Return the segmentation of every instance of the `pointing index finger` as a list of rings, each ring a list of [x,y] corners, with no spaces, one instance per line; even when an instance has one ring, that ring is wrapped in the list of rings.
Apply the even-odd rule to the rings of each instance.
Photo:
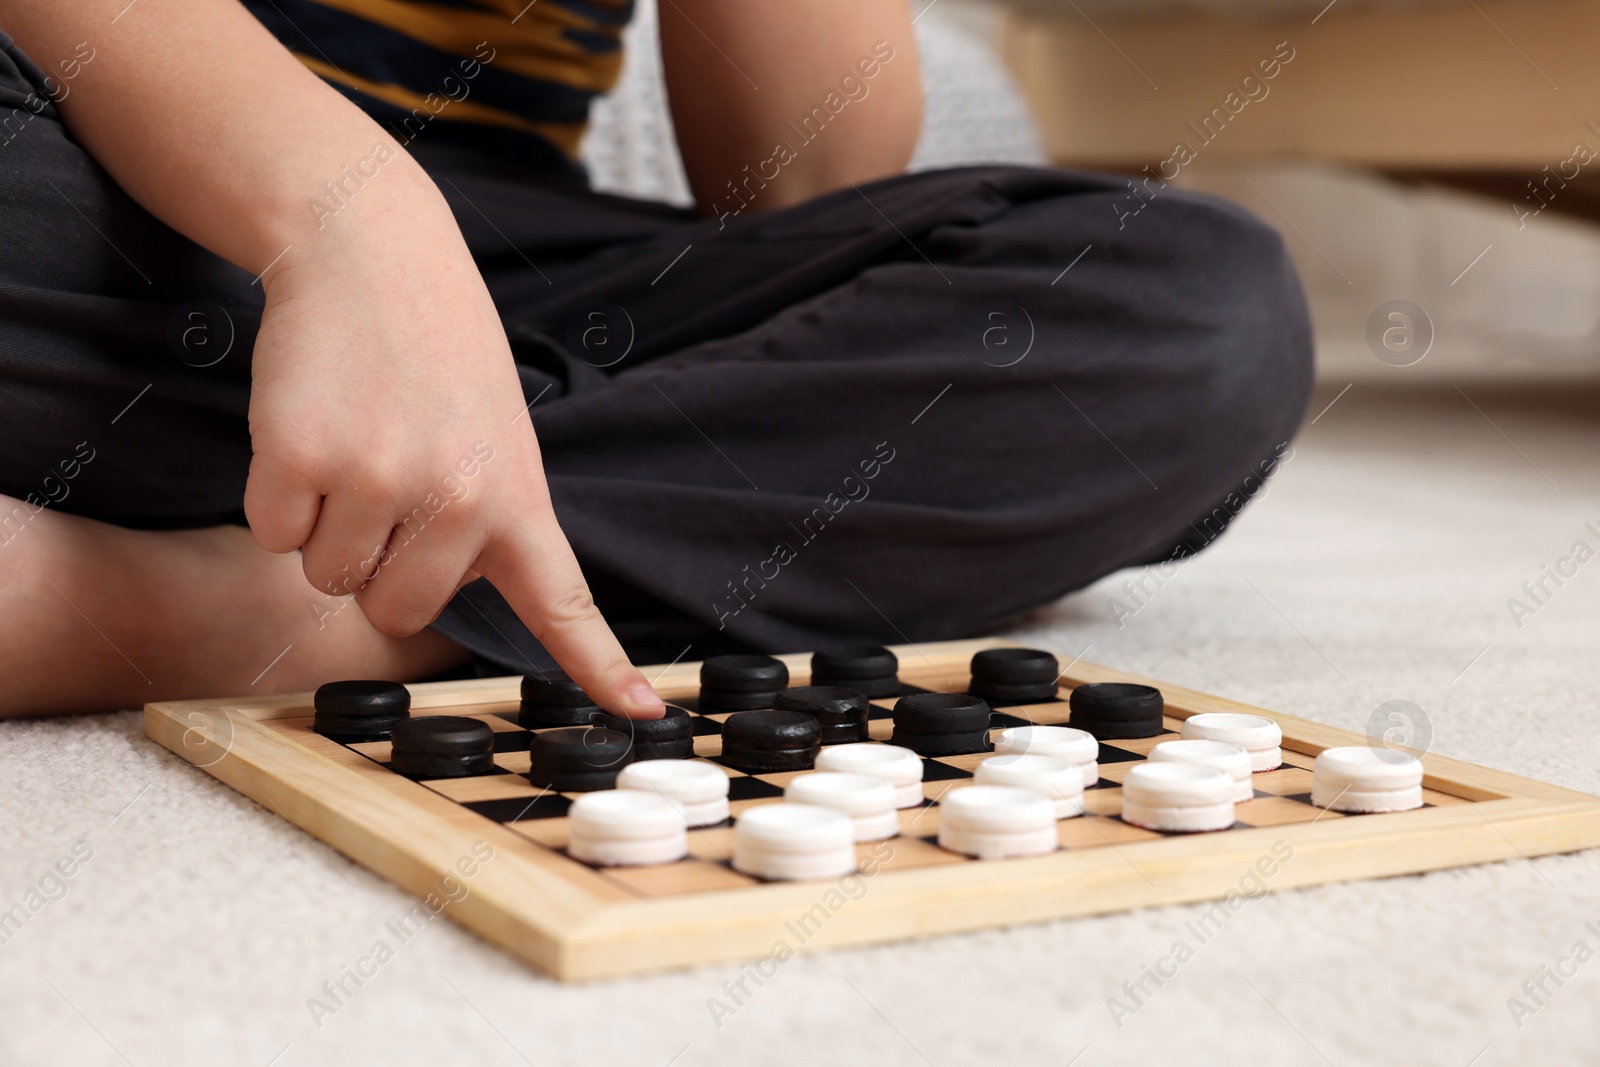
[[[552,518],[514,533],[498,535],[485,545],[475,568],[491,581],[528,628],[575,682],[604,710],[633,719],[655,719],[665,715],[665,704],[644,676],[629,660],[595,604],[569,545]]]

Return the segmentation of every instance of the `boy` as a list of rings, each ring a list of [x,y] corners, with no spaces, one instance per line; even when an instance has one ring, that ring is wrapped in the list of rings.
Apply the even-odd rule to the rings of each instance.
[[[1298,424],[1309,388],[1309,334],[1298,286],[1275,235],[1237,209],[1145,183],[998,166],[905,176],[922,108],[910,17],[900,0],[667,0],[662,9],[663,68],[696,213],[589,194],[574,161],[589,98],[614,82],[629,0],[143,0],[0,0],[0,100],[11,114],[0,126],[0,524],[1,714],[122,707],[165,698],[303,689],[337,677],[425,678],[474,660],[497,672],[558,663],[609,711],[653,718],[663,706],[631,662],[749,647],[783,651],[840,639],[933,640],[988,628],[1120,567],[1197,551],[1248,496]]]

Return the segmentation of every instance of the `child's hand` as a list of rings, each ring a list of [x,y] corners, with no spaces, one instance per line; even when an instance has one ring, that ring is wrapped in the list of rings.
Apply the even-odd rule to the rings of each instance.
[[[245,511],[258,541],[271,552],[302,551],[305,575],[319,591],[353,595],[376,629],[398,637],[415,633],[432,621],[459,587],[480,574],[490,579],[537,638],[598,704],[613,712],[641,718],[660,716],[664,705],[627,658],[591,599],[585,580],[552,511],[535,437],[500,320],[448,209],[431,187],[413,197],[416,211],[398,211],[393,189],[359,191],[309,246],[294,247],[268,272],[266,308],[254,355],[250,421],[254,452],[245,497]]]

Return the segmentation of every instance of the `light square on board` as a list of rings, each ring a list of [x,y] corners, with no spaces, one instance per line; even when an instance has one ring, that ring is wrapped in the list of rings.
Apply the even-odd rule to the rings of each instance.
[[[1309,793],[1312,787],[1313,775],[1311,771],[1294,767],[1284,767],[1277,770],[1253,774],[1251,778],[1253,789],[1277,796],[1286,796]]]
[[[907,658],[902,658],[898,675],[901,685],[910,685],[931,692],[954,693],[965,692],[971,677],[965,669],[954,670],[924,663],[920,665]]]
[[[392,752],[391,741],[375,741],[373,742],[359,742],[344,746],[377,762],[385,764],[389,762]]]
[[[1066,725],[1070,714],[1070,706],[1065,700],[1055,702],[1007,706],[1001,709],[1006,714],[1036,725]]]
[[[543,792],[523,776],[511,774],[477,776],[449,779],[430,779],[422,783],[432,791],[460,803],[518,797],[530,801]]]
[[[1120,814],[1122,805],[1122,791],[1120,787],[1114,788],[1097,787],[1083,792],[1085,813],[1110,816]]]
[[[744,888],[757,884],[757,880],[734,869],[725,863],[692,857],[670,864],[635,867],[610,867],[601,869],[604,876],[634,892],[647,897],[672,896]]]
[[[526,775],[530,769],[531,753],[526,750],[507,752],[497,752],[494,757],[495,765],[513,775]]]
[[[1102,763],[1098,765],[1101,780],[1108,780],[1119,784],[1125,781],[1127,775],[1132,768],[1142,765],[1143,761],[1126,761],[1128,762]]]
[[[924,781],[923,786],[924,799],[938,803],[952,788],[970,787],[973,783],[971,777],[928,781]]]
[[[1120,819],[1101,815],[1086,815],[1058,821],[1058,840],[1062,848],[1079,849],[1111,846],[1159,839],[1164,835],[1124,822]]]
[[[508,717],[502,714],[484,713],[475,713],[465,716],[485,722],[498,733],[527,733],[529,729],[517,722],[514,714]]]
[[[969,862],[967,858],[939,847],[924,838],[937,836],[936,817],[930,816],[925,823],[918,825],[916,830],[882,842],[864,843],[857,845],[859,863],[874,862],[876,873],[905,870],[958,863]]]
[[[564,816],[531,820],[520,820],[505,824],[508,828],[536,843],[552,849],[565,848],[568,840],[568,819]]]
[[[1179,736],[1176,732],[1169,730],[1155,736],[1142,738],[1121,738],[1108,742],[1116,748],[1143,756],[1148,756],[1149,752],[1158,744],[1168,741],[1178,740]]]
[[[1248,826],[1271,826],[1324,821],[1341,817],[1341,813],[1318,808],[1312,805],[1283,796],[1265,796],[1236,806],[1236,820]]]
[[[926,837],[936,834],[938,826],[938,806],[932,802],[914,807],[898,809],[897,814],[901,834],[903,838]]]
[[[709,861],[731,862],[734,848],[734,832],[731,826],[719,826],[692,830],[688,833],[688,849],[690,856]]]

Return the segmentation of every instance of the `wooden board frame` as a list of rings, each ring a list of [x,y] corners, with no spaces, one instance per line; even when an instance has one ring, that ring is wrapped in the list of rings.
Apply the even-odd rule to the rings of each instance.
[[[1181,836],[1014,860],[880,871],[842,906],[825,905],[822,922],[794,924],[815,911],[834,883],[765,884],[677,897],[639,900],[585,867],[309,731],[288,737],[269,722],[311,715],[311,694],[155,703],[144,709],[147,736],[418,898],[453,898],[443,909],[460,924],[560,980],[582,980],[771,955],[780,942],[793,952],[857,945],[1224,897],[1241,892],[1241,879],[1286,842],[1294,859],[1273,867],[1271,890],[1559,853],[1600,846],[1600,798],[1431,754],[1425,756],[1426,788],[1472,802],[1408,812]],[[1080,661],[1063,674],[1064,687],[1097,681],[1133,681],[1159,685],[1174,719],[1206,711],[1241,711],[1269,716],[1283,726],[1285,750],[1312,756],[1326,747],[1367,743],[1360,735]],[[504,678],[411,685],[414,710],[514,711],[519,679]],[[903,676],[948,670],[963,674],[973,651],[1015,643],[989,639],[899,647]],[[656,685],[670,701],[697,689],[698,663],[683,663],[661,670]],[[810,654],[783,655],[795,685],[807,681]],[[493,860],[475,863],[472,847],[493,847]]]

